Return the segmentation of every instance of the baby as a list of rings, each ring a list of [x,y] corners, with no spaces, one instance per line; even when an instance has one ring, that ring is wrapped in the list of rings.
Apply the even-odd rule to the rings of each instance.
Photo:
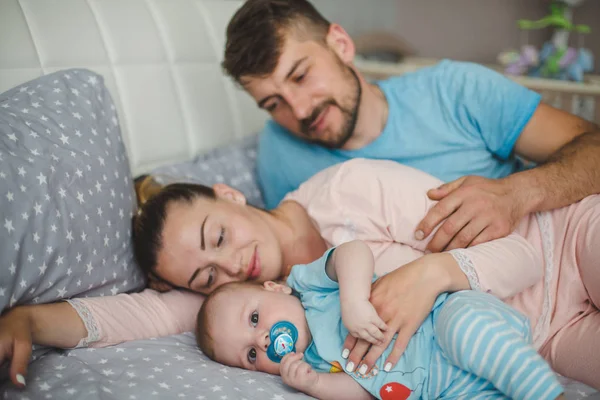
[[[280,375],[286,384],[311,396],[322,399],[402,399],[507,399],[562,399],[562,389],[550,367],[530,344],[530,331],[527,319],[516,311],[490,295],[472,291],[444,294],[438,297],[429,315],[411,339],[400,360],[394,368],[384,370],[382,364],[393,347],[394,340],[371,372],[353,370],[340,355],[347,333],[375,344],[383,339],[386,327],[369,301],[374,265],[373,255],[367,245],[360,241],[352,241],[329,250],[318,260],[310,264],[294,266],[285,286],[271,281],[261,285],[249,283],[234,283],[221,286],[206,299],[199,313],[197,336],[200,349],[213,360],[230,366]]]

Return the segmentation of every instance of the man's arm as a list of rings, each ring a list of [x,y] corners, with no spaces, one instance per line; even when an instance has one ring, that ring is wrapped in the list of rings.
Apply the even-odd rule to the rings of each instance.
[[[416,238],[421,239],[428,236],[438,224],[443,223],[428,245],[428,249],[434,252],[472,246],[505,236],[514,230],[522,218],[529,213],[562,207],[578,201],[589,195],[600,193],[600,130],[595,124],[542,103],[538,107],[515,144],[514,152],[527,159],[542,164],[534,168],[513,174],[503,179],[495,180],[478,177],[464,177],[430,191],[427,195],[433,200],[440,200],[416,228]]]
[[[529,192],[525,204],[526,212],[544,211],[572,204],[590,195],[600,193],[600,129],[597,125],[561,110],[556,109],[542,103],[538,108],[515,144],[515,153],[527,159],[540,163],[538,167],[505,178],[520,190],[524,189]]]

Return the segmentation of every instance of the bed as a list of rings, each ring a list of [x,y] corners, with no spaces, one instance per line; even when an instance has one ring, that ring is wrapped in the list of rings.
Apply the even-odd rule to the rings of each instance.
[[[0,304],[3,309],[21,304],[49,302],[79,296],[104,296],[140,290],[146,282],[134,266],[128,242],[130,216],[136,211],[133,178],[149,171],[165,179],[191,180],[205,183],[226,182],[241,189],[254,205],[263,205],[253,168],[256,155],[256,136],[266,117],[243,91],[221,74],[220,63],[226,23],[242,2],[219,0],[1,0],[0,7],[0,190],[3,197],[0,209]],[[6,369],[0,371],[0,397],[8,399],[298,399],[307,397],[288,388],[277,377],[230,368],[211,362],[197,350],[192,333],[132,342],[102,349],[34,350],[26,391],[17,390],[6,378]],[[577,383],[565,381],[569,399],[594,398],[593,390]]]

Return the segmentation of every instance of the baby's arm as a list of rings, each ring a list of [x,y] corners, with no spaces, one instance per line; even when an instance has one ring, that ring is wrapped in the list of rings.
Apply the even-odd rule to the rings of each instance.
[[[385,324],[379,317],[369,300],[374,268],[374,259],[371,250],[364,242],[356,240],[339,245],[330,256],[326,264],[326,272],[330,279],[339,282],[342,319],[344,324],[352,336],[366,340],[372,343],[379,343],[384,337],[381,331],[387,328]]]
[[[370,400],[374,398],[350,376],[342,372],[338,373],[317,373],[304,361],[302,353],[291,353],[282,358],[280,374],[284,383],[293,388],[316,398],[326,400],[331,399]]]

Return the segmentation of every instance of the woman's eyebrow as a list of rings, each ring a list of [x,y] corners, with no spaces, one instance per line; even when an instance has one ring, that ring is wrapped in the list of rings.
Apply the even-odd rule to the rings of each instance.
[[[205,250],[205,225],[208,218],[208,214],[203,221],[201,228],[201,250]]]

